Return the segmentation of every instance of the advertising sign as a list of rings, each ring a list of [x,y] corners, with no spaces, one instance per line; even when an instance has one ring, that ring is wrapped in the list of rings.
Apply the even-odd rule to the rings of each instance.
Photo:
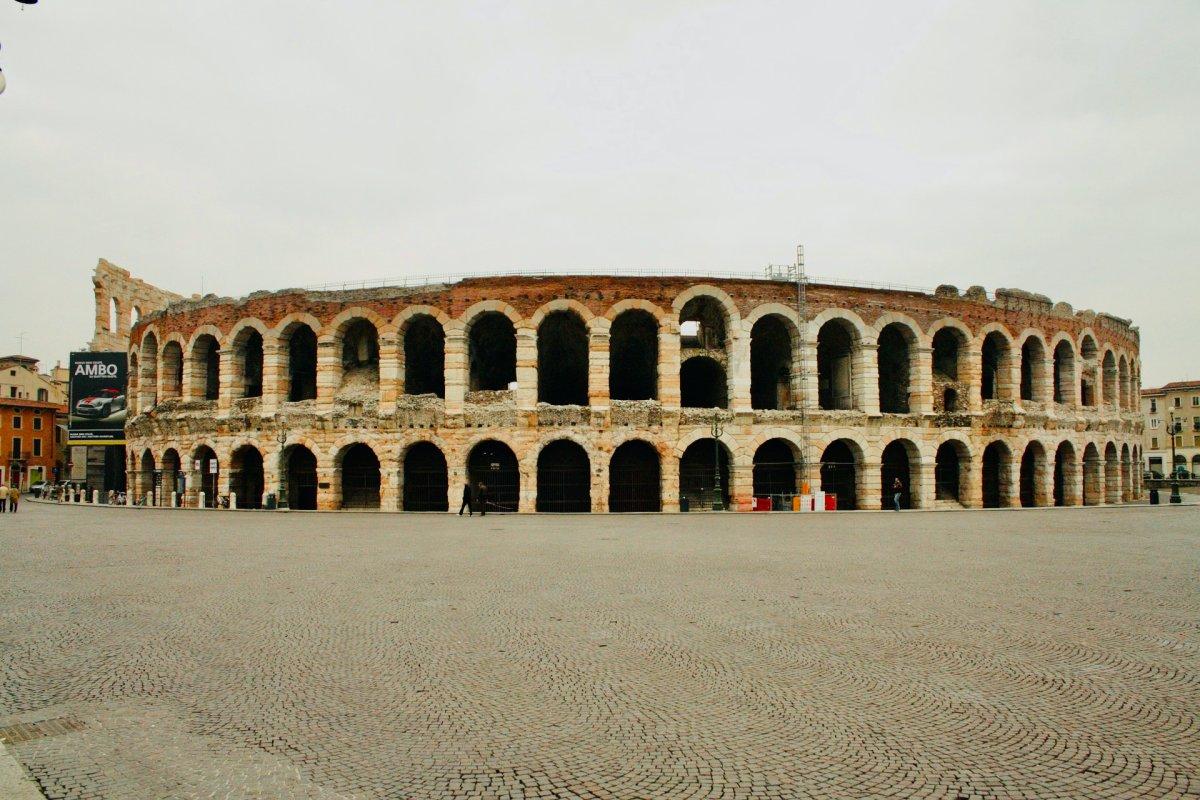
[[[70,389],[68,433],[69,443],[104,445],[125,443],[124,429],[127,413],[127,355],[123,352],[73,352],[70,356]]]

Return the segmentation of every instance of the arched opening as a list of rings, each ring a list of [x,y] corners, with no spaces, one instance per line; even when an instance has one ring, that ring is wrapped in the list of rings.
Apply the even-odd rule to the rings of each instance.
[[[1114,443],[1110,442],[1106,446],[1104,455],[1105,461],[1105,503],[1114,505],[1120,503],[1120,483],[1121,479],[1119,455],[1118,450]]]
[[[537,463],[537,485],[536,508],[537,512],[567,512],[582,513],[591,511],[590,478],[590,461],[583,447],[571,440],[561,439],[545,445],[539,453]]]
[[[588,405],[588,385],[589,355],[587,327],[581,318],[572,311],[559,310],[547,314],[538,327],[537,345],[538,351],[538,401],[552,405]]]
[[[1121,450],[1121,502],[1130,502],[1133,498],[1133,469],[1134,465],[1131,459],[1131,452],[1128,444],[1123,444]],[[1200,459],[1200,455],[1193,456],[1193,464],[1197,463]]]
[[[942,398],[942,411],[946,413],[953,413],[959,411],[959,403],[957,390],[953,388],[946,388],[943,393]]]
[[[163,399],[177,399],[181,397],[183,392],[183,353],[181,345],[175,341],[168,341],[163,348],[161,362]]]
[[[706,356],[695,356],[683,362],[680,369],[680,386],[681,406],[687,408],[728,408],[727,384],[724,368],[716,359]]]
[[[654,316],[645,310],[632,309],[621,313],[613,321],[610,331],[610,351],[609,386],[610,398],[614,400],[641,400],[658,399],[658,324]]]
[[[653,446],[645,441],[633,440],[624,443],[615,449],[610,460],[609,471],[609,493],[608,508],[610,512],[661,512],[661,470],[659,454]]]
[[[820,409],[841,410],[853,408],[853,356],[856,339],[853,329],[847,321],[839,319],[827,321],[817,333],[818,398]]]
[[[1082,374],[1080,384],[1081,405],[1087,407],[1095,407],[1097,403],[1096,393],[1097,389],[1097,381],[1096,374],[1098,367],[1098,348],[1093,338],[1089,335],[1085,335],[1081,343]]]
[[[317,473],[317,457],[306,446],[296,444],[288,447],[285,454],[285,466],[287,501],[289,508],[295,510],[316,510],[318,482]]]
[[[1011,452],[1003,442],[994,441],[985,448],[982,459],[982,499],[984,508],[998,508],[1006,506],[1011,495]]]
[[[297,402],[315,400],[317,396],[317,337],[315,331],[307,324],[296,322],[289,326],[284,335],[288,352],[287,389],[287,398],[289,402]]]
[[[192,349],[192,399],[217,400],[219,396],[220,384],[220,346],[215,337],[209,334],[203,334],[196,339]]]
[[[1056,447],[1055,456],[1053,486],[1053,501],[1055,506],[1077,505],[1080,499],[1076,496],[1077,478],[1077,465],[1074,447],[1069,442],[1063,441]]]
[[[151,408],[157,404],[158,358],[158,342],[154,333],[148,333],[143,337],[141,347],[141,366],[142,372],[139,384],[143,392],[149,395],[147,408]]]
[[[252,398],[261,397],[263,393],[263,338],[260,332],[253,328],[244,328],[234,340],[233,363],[234,367],[235,397]]]
[[[1044,401],[1042,391],[1045,381],[1046,355],[1045,347],[1039,338],[1031,335],[1026,338],[1021,348],[1021,375],[1020,398],[1026,401]]]
[[[713,509],[714,501],[719,499],[721,508],[728,508],[731,492],[729,477],[730,453],[724,444],[711,438],[702,438],[687,447],[680,460],[679,489],[681,503],[685,502],[690,510]]]
[[[379,356],[378,333],[376,327],[368,319],[358,318],[346,323],[340,330],[341,356],[341,380],[335,396],[339,399],[354,403],[376,401],[379,395]]]
[[[1108,350],[1104,354],[1102,362],[1103,386],[1103,401],[1105,405],[1115,408],[1118,402],[1118,373],[1115,356],[1112,351]]]
[[[794,327],[780,315],[768,314],[756,321],[751,332],[751,401],[753,409],[788,409],[794,407],[792,380]]]
[[[717,299],[706,295],[699,295],[688,301],[681,310],[679,315],[681,339],[681,349],[725,350],[728,344],[727,327],[727,317],[725,309]]]
[[[236,495],[236,507],[240,509],[261,509],[265,488],[262,452],[250,445],[243,445],[233,452],[230,462],[230,472],[229,479],[230,491]]]
[[[140,468],[137,482],[142,504],[148,506],[156,505],[158,483],[159,477],[154,456],[150,449],[145,449],[141,457]]]
[[[448,470],[445,456],[437,446],[429,442],[416,442],[408,448],[405,455],[403,469],[403,510],[408,511],[441,512],[448,511]]]
[[[837,508],[841,510],[853,510],[857,508],[858,485],[858,469],[859,459],[857,446],[842,438],[829,444],[822,453],[820,473],[821,481],[821,491],[827,494],[837,495]]]
[[[1055,403],[1072,405],[1075,401],[1075,356],[1072,344],[1066,340],[1060,340],[1054,351],[1054,373],[1053,378]]]
[[[1200,476],[1200,454],[1196,455],[1193,455],[1191,463],[1191,474],[1193,478]]]
[[[138,394],[140,382],[140,361],[136,351],[131,351],[128,356],[128,376],[126,393],[127,414],[130,418],[138,413]],[[131,454],[131,459],[137,458]]]
[[[960,377],[966,373],[960,365],[968,347],[968,339],[962,331],[952,327],[942,327],[934,334],[932,342],[932,387],[936,413],[955,413],[959,411]]]
[[[406,323],[404,331],[404,392],[409,395],[431,394],[441,398],[445,398],[445,334],[441,323],[433,316],[422,314],[413,317]]]
[[[1176,454],[1173,459],[1173,469],[1170,476],[1181,478],[1188,478],[1186,455]]]
[[[193,468],[199,470],[197,490],[203,493],[203,507],[216,508],[218,503],[218,492],[219,466],[215,452],[208,446],[202,445],[193,452]]]
[[[1022,507],[1035,507],[1047,505],[1047,499],[1044,495],[1044,490],[1048,461],[1045,449],[1041,443],[1036,441],[1031,441],[1026,447],[1021,457],[1019,480],[1019,499]]]
[[[878,383],[880,410],[883,413],[909,413],[910,407],[909,391],[915,336],[908,327],[897,323],[891,323],[880,332],[877,344]]]
[[[175,449],[171,448],[163,453],[161,465],[161,475],[160,484],[161,490],[158,494],[158,505],[169,507],[176,498],[176,493],[182,493],[185,489],[185,477],[181,470],[182,466],[180,455]]]
[[[1130,386],[1130,372],[1128,362],[1123,354],[1118,362],[1119,396],[1119,408],[1123,410],[1134,410],[1134,406]]]
[[[884,449],[881,456],[880,472],[881,482],[881,509],[893,509],[894,496],[897,491],[901,494],[900,503],[902,508],[913,508],[912,502],[913,492],[911,463],[920,457],[915,445],[909,440],[901,439],[890,442]],[[896,481],[900,482],[900,488],[896,489]]]
[[[117,333],[118,327],[119,310],[116,300],[110,297],[108,307],[108,332]]]
[[[767,497],[771,499],[773,510],[791,510],[793,497],[798,494],[802,467],[802,459],[793,444],[782,438],[773,438],[763,443],[756,449],[753,459],[753,494],[756,498]]]
[[[1008,340],[999,331],[992,331],[986,335],[982,345],[981,356],[981,395],[983,400],[1007,399],[1009,386],[1008,379],[1010,349]]]
[[[379,461],[375,453],[367,444],[355,443],[342,450],[335,465],[340,472],[341,494],[341,507],[345,509],[376,509],[380,507],[380,491],[381,481]]]
[[[516,342],[514,325],[504,314],[497,312],[486,312],[472,319],[468,334],[469,356],[469,387],[471,391],[490,391],[507,390],[510,384],[516,380]]]
[[[132,305],[130,312],[130,326],[131,330],[140,320],[141,314],[140,308],[136,305]]]
[[[966,505],[964,490],[967,483],[967,472],[970,467],[969,451],[962,442],[952,440],[941,443],[935,455],[935,497],[937,501],[944,501]]]
[[[494,440],[485,440],[474,446],[469,454],[467,465],[469,479],[477,494],[482,490],[486,492],[485,511],[516,512],[519,507],[520,485],[520,474],[516,457],[505,443]]]
[[[1084,449],[1083,458],[1083,503],[1088,506],[1101,504],[1103,500],[1104,487],[1103,470],[1103,461],[1097,446],[1093,443],[1088,443]]]

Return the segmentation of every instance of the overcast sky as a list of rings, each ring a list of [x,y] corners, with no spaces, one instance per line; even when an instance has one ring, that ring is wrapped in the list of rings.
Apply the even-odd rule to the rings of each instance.
[[[802,240],[813,275],[921,285],[1017,287],[1132,319],[1141,327],[1145,385],[1200,376],[1196,347],[1200,278],[1200,3],[793,2],[479,3],[326,0],[42,2],[31,8],[0,0],[0,63],[9,85],[0,102],[0,272],[3,278],[0,350],[15,351],[25,330],[25,352],[51,362],[91,338],[93,312],[90,274],[100,256],[174,291],[229,294],[350,279],[513,268],[636,267],[751,269],[789,260]]]

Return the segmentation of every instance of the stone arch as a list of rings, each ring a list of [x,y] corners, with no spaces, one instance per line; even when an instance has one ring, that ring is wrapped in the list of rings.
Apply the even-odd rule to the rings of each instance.
[[[444,512],[449,510],[449,470],[444,448],[426,438],[407,443],[401,458],[403,487],[402,509],[406,511]]]
[[[527,325],[532,328],[537,329],[548,315],[561,311],[574,312],[584,323],[589,328],[596,316],[588,307],[576,300],[563,298],[557,298],[543,304],[528,318]]]
[[[276,328],[276,337],[285,360],[283,368],[279,370],[279,396],[289,402],[298,402],[317,399],[317,384],[319,333],[322,329],[321,323],[315,316],[305,313],[293,313],[283,318]]]
[[[653,316],[660,326],[669,319],[670,314],[658,305],[648,300],[633,298],[627,298],[619,301],[610,306],[603,316],[611,322],[615,321],[618,316],[626,311],[635,310],[645,311]]]
[[[1046,492],[1051,485],[1048,479],[1053,468],[1049,461],[1046,447],[1041,441],[1033,439],[1026,444],[1022,452],[1019,473],[1019,483],[1018,496],[1021,507],[1040,507],[1052,504],[1052,493]]]
[[[460,317],[467,345],[468,363],[467,367],[468,391],[506,391],[516,379],[517,345],[517,330],[522,321],[520,315],[507,303],[488,300],[474,304]]]
[[[1119,407],[1119,384],[1117,363],[1114,351],[1109,345],[1105,345],[1101,358],[1102,388],[1101,394],[1103,404],[1114,409]]]
[[[1100,389],[1099,371],[1100,365],[1100,353],[1095,336],[1088,327],[1080,333],[1078,349],[1080,364],[1080,404],[1085,407],[1097,407]]]
[[[843,510],[854,510],[858,508],[860,500],[864,495],[864,479],[865,449],[860,441],[849,437],[838,437],[832,439],[822,447],[820,459],[820,479],[821,491],[827,495],[831,494],[837,496],[837,508]]]
[[[1121,468],[1118,448],[1112,440],[1105,444],[1104,455],[1104,469],[1105,503],[1115,505],[1121,502]]]
[[[264,389],[264,374],[266,337],[271,335],[270,328],[258,318],[245,318],[237,322],[231,329],[227,339],[230,343],[232,373],[229,381],[232,398],[253,398],[262,396]]]
[[[320,448],[308,437],[290,436],[279,454],[279,471],[282,485],[285,489],[284,499],[287,503],[289,508],[295,510],[316,510],[318,506],[319,471],[321,467],[319,458]]]
[[[400,351],[402,360],[401,370],[403,379],[404,393],[409,395],[430,394],[440,398],[445,398],[446,323],[442,321],[444,314],[436,315],[423,312],[399,316],[398,334],[401,341]]]
[[[889,313],[881,316],[877,322],[876,343],[877,377],[880,412],[905,414],[911,411],[910,395],[918,382],[916,373],[917,351],[923,340],[919,326],[904,315]]]
[[[1055,449],[1054,461],[1053,494],[1053,502],[1055,506],[1062,506],[1079,505],[1082,499],[1079,494],[1080,485],[1078,469],[1079,465],[1074,444],[1068,440],[1062,440]]]
[[[861,342],[861,332],[848,312],[832,315],[818,326],[814,321],[817,370],[818,408],[829,410],[849,410],[857,407],[856,363]]]
[[[1102,505],[1104,498],[1104,463],[1099,449],[1095,442],[1087,442],[1083,449],[1082,463],[1083,467],[1083,505]]]
[[[159,363],[160,381],[161,388],[160,395],[161,399],[178,399],[183,396],[184,388],[185,341],[180,333],[172,333],[166,337],[162,344]]]
[[[537,491],[535,505],[537,512],[564,512],[585,513],[591,511],[591,476],[593,459],[589,444],[575,436],[562,435],[543,442],[537,447],[536,460]]]
[[[613,512],[657,512],[662,510],[662,470],[660,449],[651,441],[632,435],[613,447],[608,466],[608,511]]]
[[[158,352],[159,346],[157,332],[152,327],[143,332],[141,339],[141,350],[140,354],[141,372],[139,379],[139,386],[147,409],[154,407],[158,401],[157,391],[158,375]]]
[[[342,446],[336,450],[333,460],[333,476],[340,509],[377,509],[381,507],[382,477],[381,465],[384,461],[372,446],[364,441],[355,441]]]
[[[119,303],[115,297],[108,297],[108,319],[107,328],[110,333],[117,333],[119,328],[120,312]]]
[[[220,392],[221,352],[223,348],[223,336],[215,326],[205,325],[196,329],[189,340],[187,355],[190,368],[190,380],[185,388],[185,396],[192,400],[217,400]]]
[[[1128,443],[1123,443],[1120,450],[1121,470],[1120,478],[1121,490],[1120,502],[1127,503],[1132,501],[1134,495],[1133,484],[1134,486],[1133,471],[1136,466],[1132,459],[1132,452]]]
[[[980,354],[981,376],[980,393],[983,400],[1009,400],[1014,398],[1011,374],[1011,367],[1014,356],[1013,349],[1013,339],[1006,327],[999,323],[990,323],[980,329],[974,345],[975,350]]]
[[[711,356],[695,355],[682,362],[680,366],[680,399],[681,407],[690,408],[729,408],[728,377],[721,361]]]
[[[1012,466],[1013,453],[1007,442],[1001,439],[996,439],[989,443],[984,449],[981,459],[983,508],[1003,508],[1013,505]]]
[[[672,309],[677,322],[681,321],[681,314],[688,303],[697,298],[706,296],[716,301],[724,310],[725,320],[727,326],[726,337],[730,336],[733,330],[741,325],[741,317],[736,304],[731,296],[719,287],[709,284],[696,284],[679,293],[672,302]]]
[[[1050,352],[1044,336],[1039,330],[1026,328],[1017,339],[1018,345],[1013,348],[1019,354],[1020,364],[1020,373],[1019,396],[1021,400],[1035,402],[1048,402],[1052,397],[1050,378],[1049,364]]]
[[[764,306],[759,306],[755,311],[753,323],[748,318],[746,323],[750,328],[750,384],[751,407],[757,409],[785,409],[794,408],[799,396],[798,375],[796,360],[801,348],[800,334],[795,322],[795,314],[785,315],[772,310],[761,313]]]
[[[934,458],[934,501],[957,503],[960,507],[971,505],[969,493],[971,485],[972,455],[970,446],[966,440],[959,436],[946,436],[939,442]]]
[[[265,489],[265,455],[256,442],[244,441],[231,449],[229,457],[229,479],[230,493],[235,495],[236,507],[240,509],[261,509]]]
[[[891,509],[896,507],[896,493],[900,495],[898,508],[916,508],[921,496],[920,475],[921,452],[916,443],[904,436],[889,441],[880,452],[881,509]],[[913,504],[913,498],[918,498],[918,503]],[[895,484],[899,480],[899,489]]]
[[[790,510],[792,498],[801,493],[804,480],[804,464],[803,447],[788,437],[769,437],[753,448],[749,459],[752,471],[752,492],[755,497],[770,497],[773,510]]]
[[[538,401],[553,405],[567,405],[588,406],[590,359],[590,337],[588,329],[589,317],[581,317],[574,307],[581,305],[574,301],[557,300],[543,306],[530,321],[537,335],[537,349]],[[550,306],[558,306],[551,311]]]
[[[621,310],[611,319],[609,345],[609,393],[612,400],[642,400],[659,399],[659,340],[662,317],[642,306],[630,306]]]
[[[1053,402],[1073,406],[1077,404],[1076,377],[1076,354],[1074,341],[1066,332],[1059,332],[1052,340],[1053,376],[1052,374]]]
[[[486,486],[486,493],[481,499],[484,511],[495,511],[514,512],[519,510],[522,479],[519,456],[512,444],[505,435],[490,435],[478,438],[466,451],[466,467],[468,478],[478,495],[481,486]]]
[[[734,447],[725,441],[724,435],[714,444],[714,439],[703,431],[697,431],[698,436],[688,437],[692,440],[685,447],[682,442],[677,449],[679,453],[679,492],[680,502],[692,510],[708,508],[717,509],[728,508],[732,494],[731,479],[734,460]]]

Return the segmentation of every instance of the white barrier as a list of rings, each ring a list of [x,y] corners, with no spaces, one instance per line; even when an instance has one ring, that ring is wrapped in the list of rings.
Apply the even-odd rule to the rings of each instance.
[[[237,508],[237,494],[234,492],[230,492],[229,497],[229,504],[228,508],[231,510]]]
[[[91,499],[92,504],[99,504],[99,494],[100,496],[99,490],[93,490],[92,495],[92,501]]]
[[[200,491],[198,494],[198,508],[202,509],[206,507],[206,497],[204,491]]]

